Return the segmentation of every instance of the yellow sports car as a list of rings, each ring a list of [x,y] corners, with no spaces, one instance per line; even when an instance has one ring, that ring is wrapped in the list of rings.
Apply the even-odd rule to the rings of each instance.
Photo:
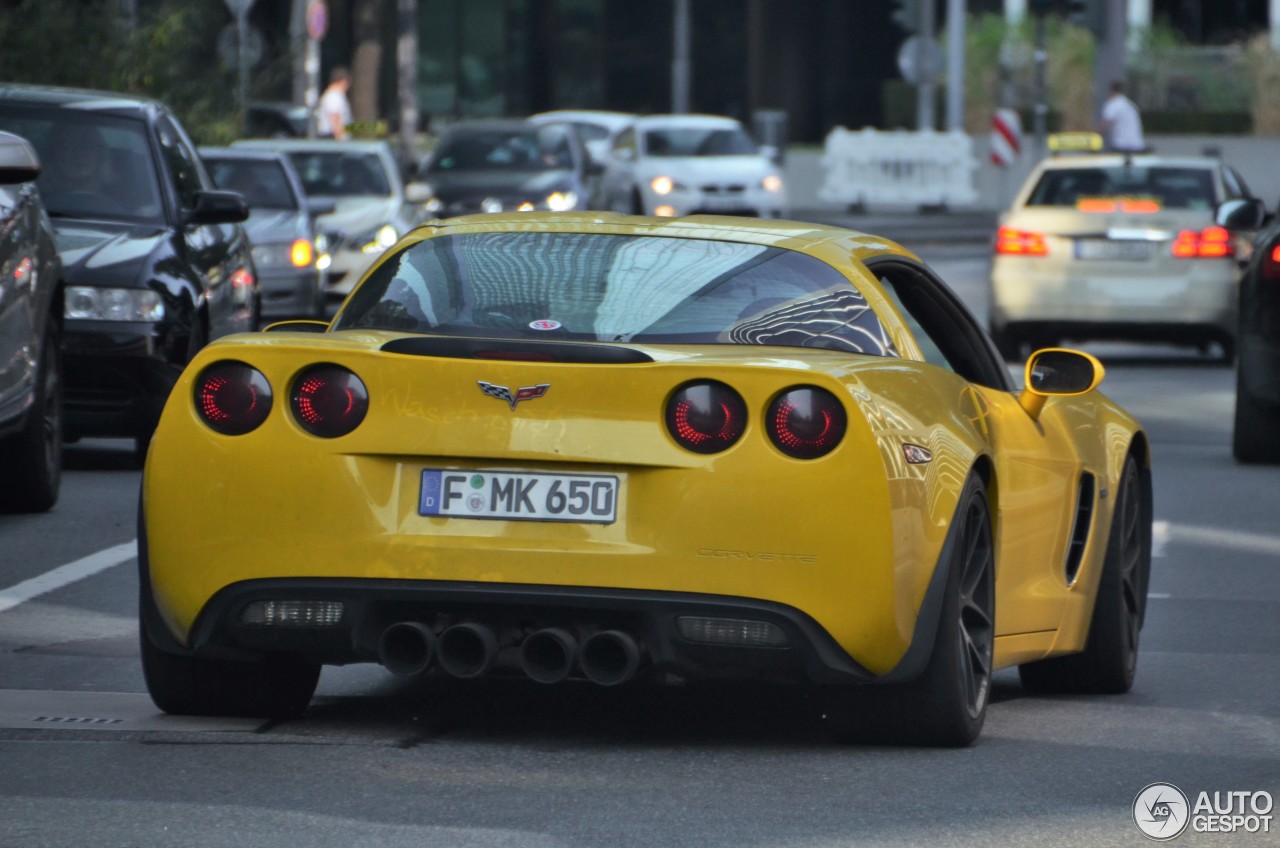
[[[967,745],[981,732],[993,669],[1019,664],[1025,685],[1039,690],[1125,692],[1133,681],[1150,561],[1149,444],[1137,421],[1096,390],[1103,368],[1089,355],[1055,348],[1031,356],[1019,391],[989,338],[951,290],[910,251],[879,237],[804,223],[692,216],[673,220],[612,215],[527,213],[434,221],[411,232],[370,269],[329,326],[297,321],[216,341],[198,353],[171,396],[148,454],[140,519],[142,660],[151,697],[166,712],[290,716],[306,709],[322,664],[377,662],[400,675],[520,676],[545,685],[578,680],[605,686],[728,677],[821,686],[838,733],[942,745]]]

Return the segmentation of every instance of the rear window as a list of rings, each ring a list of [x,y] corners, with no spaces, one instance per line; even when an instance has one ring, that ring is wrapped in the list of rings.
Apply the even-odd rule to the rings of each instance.
[[[224,158],[206,158],[206,164],[214,181],[218,188],[237,192],[241,194],[250,208],[298,209],[298,204],[284,169],[278,162],[259,160]]]
[[[1212,170],[1205,168],[1162,166],[1142,167],[1136,166],[1058,168],[1045,170],[1027,201],[1026,206],[1080,207],[1083,202],[1087,207],[1090,201],[1109,198],[1140,198],[1153,200],[1158,208],[1208,210],[1215,206],[1215,190]]]
[[[353,295],[335,329],[373,328],[409,332],[498,338],[650,343],[775,345],[822,348],[882,356],[897,355],[886,331],[861,294],[837,269],[804,254],[770,247],[711,240],[566,233],[485,233],[438,237],[415,244],[383,263]]]

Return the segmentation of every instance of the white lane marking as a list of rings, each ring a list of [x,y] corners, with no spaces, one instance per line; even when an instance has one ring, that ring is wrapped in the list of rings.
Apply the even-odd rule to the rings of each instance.
[[[1227,549],[1256,554],[1280,556],[1280,536],[1244,531],[1162,522],[1154,522],[1153,527],[1153,540],[1160,525],[1164,525],[1164,543],[1172,542]]]
[[[135,558],[137,551],[137,542],[136,540],[102,550],[0,591],[0,614],[35,597],[63,587]]]
[[[1148,593],[1148,599],[1171,599],[1173,595],[1166,593]]]
[[[1167,521],[1154,521],[1152,528],[1152,557],[1163,557],[1165,548],[1170,538],[1170,523]]]

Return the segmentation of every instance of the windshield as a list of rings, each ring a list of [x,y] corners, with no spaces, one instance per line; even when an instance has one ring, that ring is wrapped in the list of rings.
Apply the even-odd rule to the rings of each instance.
[[[380,266],[354,294],[335,329],[371,328],[435,334],[525,339],[776,345],[827,348],[874,355],[896,355],[887,333],[861,294],[834,268],[814,258],[788,250],[712,240],[563,233],[502,233],[442,236],[414,244]]]
[[[204,159],[218,188],[237,192],[242,195],[250,208],[297,209],[298,205],[284,168],[279,162],[271,161],[212,157]]]
[[[502,129],[474,129],[459,131],[444,138],[434,157],[430,170],[448,172],[457,171],[512,170],[528,171],[567,170],[573,168],[573,157],[566,131],[563,127],[550,127],[506,130]]]
[[[741,155],[753,155],[758,152],[756,146],[748,135],[741,128],[675,127],[644,131],[644,144],[647,155],[659,157],[695,157]]]
[[[43,169],[37,184],[50,217],[164,223],[164,212],[154,161],[142,120],[72,110],[5,106],[0,107],[0,128],[27,138],[37,150]]]
[[[1117,166],[1113,167],[1056,168],[1045,170],[1027,202],[1026,206],[1064,206],[1109,211],[1108,207],[1090,202],[1112,198],[1139,198],[1154,201],[1149,211],[1160,208],[1206,210],[1213,208],[1215,201],[1213,174],[1209,168],[1161,166],[1155,167]]]
[[[370,152],[289,151],[288,155],[303,184],[306,194],[310,196],[333,197],[353,197],[368,196],[385,198],[392,195],[390,184],[381,157]]]

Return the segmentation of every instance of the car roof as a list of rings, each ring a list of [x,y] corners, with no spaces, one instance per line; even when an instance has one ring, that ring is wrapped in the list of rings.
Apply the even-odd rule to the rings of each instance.
[[[288,165],[289,161],[287,157],[283,152],[275,150],[225,147],[214,147],[202,146],[198,148],[198,152],[202,158],[212,158],[278,162]]]
[[[734,128],[743,126],[738,120],[725,116],[697,114],[656,114],[641,116],[634,121],[638,129],[648,129],[668,126],[681,127],[701,127]]]
[[[297,151],[335,152],[380,152],[391,155],[390,144],[382,140],[293,139],[242,139],[232,142],[232,149],[261,149],[276,150],[288,152]]]
[[[1196,167],[1210,169],[1221,167],[1222,161],[1214,157],[1198,156],[1166,156],[1151,154],[1100,153],[1081,155],[1060,155],[1047,158],[1041,163],[1043,170],[1053,170],[1092,167],[1122,167],[1128,165],[1135,167],[1156,167],[1163,166],[1186,167]]]
[[[606,232],[631,235],[666,236],[733,241],[823,254],[836,261],[864,261],[879,256],[894,255],[920,261],[910,250],[886,238],[830,225],[784,220],[695,215],[669,219],[621,215],[613,212],[545,213],[517,213],[478,214],[431,221],[418,228],[425,235],[443,235],[451,232],[492,232],[496,229],[517,232]]]
[[[0,83],[0,102],[19,102],[31,105],[138,116],[145,116],[160,108],[159,102],[148,98],[90,89],[6,83]]]
[[[617,127],[622,126],[635,120],[637,116],[631,113],[603,110],[581,109],[583,110],[563,109],[537,113],[529,116],[529,120],[540,123],[559,120],[588,122],[610,127]]]

